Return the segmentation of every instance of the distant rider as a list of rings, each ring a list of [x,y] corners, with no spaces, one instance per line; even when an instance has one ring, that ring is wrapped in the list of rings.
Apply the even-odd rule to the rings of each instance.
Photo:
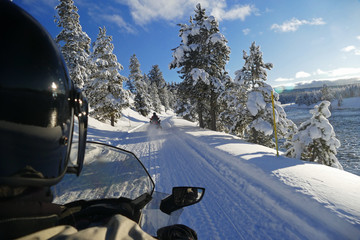
[[[152,117],[150,118],[151,122],[159,122],[159,118],[156,113],[157,112],[154,112]]]

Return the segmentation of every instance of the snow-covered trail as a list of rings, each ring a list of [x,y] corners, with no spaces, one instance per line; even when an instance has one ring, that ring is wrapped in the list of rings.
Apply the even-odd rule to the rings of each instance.
[[[156,190],[162,192],[171,192],[171,187],[187,185],[206,187],[206,194],[202,202],[186,209],[181,218],[182,223],[194,228],[198,233],[200,239],[343,239],[360,231],[324,208],[321,204],[295,191],[275,178],[243,160],[241,156],[233,156],[221,150],[215,148],[219,143],[240,144],[241,140],[214,133],[211,137],[201,135],[202,130],[192,124],[180,119],[168,118],[162,121],[163,130],[149,128],[148,124],[117,137],[113,143],[136,154],[144,164],[156,183]],[[270,151],[262,153],[273,157]],[[248,155],[254,154],[250,150]],[[244,154],[244,159],[249,157]]]

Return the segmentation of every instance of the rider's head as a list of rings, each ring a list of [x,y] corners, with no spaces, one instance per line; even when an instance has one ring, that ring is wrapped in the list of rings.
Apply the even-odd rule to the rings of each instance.
[[[67,72],[66,67],[57,47],[51,37],[37,21],[10,1],[0,1],[0,24],[1,28],[0,43],[0,141],[0,187],[44,187],[51,186],[59,182],[66,172],[80,173],[85,149],[85,145],[87,122],[87,104],[80,91],[75,88]],[[76,167],[67,167],[71,148],[74,124],[74,116],[79,118],[79,137],[78,160]]]
[[[154,112],[153,114],[155,117],[156,113],[156,112]]]

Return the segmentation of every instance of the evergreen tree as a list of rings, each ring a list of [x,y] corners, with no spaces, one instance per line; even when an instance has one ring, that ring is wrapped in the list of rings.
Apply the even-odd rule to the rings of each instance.
[[[142,78],[135,81],[136,96],[135,97],[135,107],[136,111],[140,113],[144,116],[146,116],[150,113],[152,105],[152,102],[149,93],[149,91],[147,83],[148,82],[146,73],[144,74]]]
[[[243,68],[235,72],[236,76],[234,80],[234,86],[229,95],[234,94],[232,98],[231,106],[234,111],[233,116],[234,114],[232,130],[239,134],[246,137],[248,141],[270,147],[274,147],[273,136],[273,119],[271,93],[273,90],[271,86],[265,83],[267,76],[266,70],[269,70],[274,66],[270,63],[263,63],[262,54],[258,45],[257,47],[254,41],[250,48],[250,53],[249,55],[243,50],[243,58],[245,61]],[[279,129],[283,129],[286,128],[285,123],[287,121],[281,121],[286,115],[278,102],[278,94],[275,94],[275,112],[277,121],[282,123]]]
[[[324,101],[324,100],[329,101],[331,102],[334,98],[334,96],[332,92],[326,84],[324,84],[321,90],[321,100]]]
[[[161,71],[158,65],[153,65],[151,70],[150,71],[148,75],[149,80],[151,84],[155,84],[158,88],[164,87],[166,83],[164,79]]]
[[[57,22],[57,26],[62,28],[61,32],[57,36],[55,40],[59,45],[65,61],[67,65],[69,72],[70,77],[79,88],[83,89],[85,84],[88,79],[91,72],[90,61],[89,57],[90,51],[90,45],[91,41],[87,34],[83,32],[80,24],[78,10],[74,4],[73,0],[59,0],[60,4],[56,8],[58,12],[58,16],[56,17],[55,22]]]
[[[99,28],[99,33],[97,39],[93,45],[93,52],[92,57],[95,68],[91,76],[91,80],[87,88],[90,105],[92,109],[91,115],[101,121],[110,120],[112,127],[117,119],[121,117],[121,109],[129,105],[128,100],[128,92],[122,88],[123,81],[127,79],[120,75],[119,71],[123,69],[122,65],[118,63],[117,58],[113,52],[114,47],[112,43],[112,37],[107,35],[105,27],[103,28]]]
[[[336,138],[334,130],[328,119],[331,115],[329,110],[330,102],[324,101],[315,106],[313,110],[309,110],[313,117],[301,124],[298,130],[298,133],[294,135],[291,144],[291,146],[286,153],[287,156],[299,159],[316,162],[337,168],[342,169],[342,167],[336,157],[337,151],[336,149],[340,147],[340,141]]]
[[[186,87],[184,83],[185,82],[183,82],[179,84],[177,91],[177,96],[176,101],[174,106],[174,110],[177,115],[184,118],[185,119],[191,121],[195,121],[198,119],[197,114],[197,108],[196,103],[195,101],[188,98],[187,88]]]
[[[279,101],[279,96],[270,85],[266,84],[267,76],[266,70],[273,68],[271,63],[264,63],[262,59],[262,53],[259,47],[252,43],[249,56],[244,50],[243,55],[245,62],[241,70],[235,72],[236,76],[233,82],[229,79],[225,85],[225,91],[219,96],[224,104],[223,111],[220,116],[224,123],[224,127],[228,128],[230,132],[246,139],[250,142],[259,144],[270,147],[274,147],[274,125],[271,93],[273,92],[274,100],[275,120],[277,127],[277,133],[279,138],[288,138],[297,127],[292,121],[286,118],[286,114]]]
[[[343,102],[342,94],[339,94],[338,101],[338,105],[339,107],[342,106]]]
[[[225,89],[220,96],[220,98],[223,102],[224,106],[223,110],[220,115],[222,121],[230,133],[234,134],[241,137],[245,137],[245,131],[250,121],[248,114],[247,116],[246,107],[248,88],[244,86],[244,82],[239,82],[239,70],[236,73],[236,77],[233,82],[229,80],[225,85]]]
[[[237,80],[240,84],[243,83],[246,89],[251,90],[255,89],[264,85],[264,83],[267,79],[267,74],[266,70],[270,70],[274,67],[272,63],[264,63],[262,57],[263,55],[260,49],[260,46],[256,46],[254,41],[250,47],[250,55],[247,54],[246,51],[243,51],[243,58],[245,61],[243,68],[235,73]]]
[[[165,108],[165,111],[169,109],[168,91],[167,90],[165,81],[158,65],[154,65],[148,75],[151,85],[152,85],[157,88],[158,96],[161,103]]]
[[[219,106],[218,99],[221,88],[227,77],[227,73],[225,70],[225,65],[229,59],[230,50],[227,44],[227,40],[219,31],[218,23],[214,17],[206,15],[205,10],[198,4],[195,10],[195,14],[194,18],[190,18],[190,24],[180,24],[180,30],[181,44],[173,50],[173,60],[170,65],[170,69],[177,68],[181,68],[178,72],[183,80],[183,88],[186,88],[187,96],[191,102],[193,100],[196,102],[198,118],[200,127],[206,127],[206,122],[211,130],[216,130],[217,115]]]
[[[166,84],[164,87],[159,90],[160,93],[159,98],[160,96],[160,100],[165,109],[165,111],[170,110],[170,99],[169,101],[170,95],[169,97],[170,93],[170,90],[169,92],[168,88]]]
[[[130,59],[130,63],[129,67],[130,73],[128,78],[127,85],[129,89],[135,96],[134,100],[134,104],[136,111],[140,113],[144,116],[146,116],[150,113],[151,109],[151,103],[148,86],[147,84],[149,81],[144,73],[144,75],[143,75],[140,69],[140,64],[135,54],[133,54]]]
[[[173,83],[172,82],[169,86],[168,84],[169,96],[169,105],[170,109],[174,109],[175,108],[175,104],[177,100],[178,90],[178,85],[177,85]]]
[[[263,83],[261,87],[257,87],[252,90],[248,93],[248,98],[246,105],[246,115],[250,121],[248,126],[246,129],[246,137],[249,142],[255,143],[269,147],[274,147],[275,145],[273,141],[273,118],[271,96],[271,91],[273,91],[270,85]],[[279,116],[276,111],[276,117],[280,117]]]
[[[158,65],[154,65],[150,71],[148,75],[151,85],[152,85],[157,88],[158,94],[161,104],[162,105],[165,107],[165,111],[170,109],[169,104],[169,100],[168,91],[166,86],[167,86],[162,74],[162,73]]]
[[[161,107],[162,105],[159,96],[158,92],[158,88],[155,82],[151,84],[150,83],[149,92],[152,103],[152,107],[154,111],[160,113],[162,111]]]
[[[140,68],[140,64],[135,54],[133,54],[130,59],[130,63],[129,67],[130,73],[126,82],[126,86],[127,86],[131,93],[136,94],[136,88],[135,86],[137,81],[141,81],[143,77]]]

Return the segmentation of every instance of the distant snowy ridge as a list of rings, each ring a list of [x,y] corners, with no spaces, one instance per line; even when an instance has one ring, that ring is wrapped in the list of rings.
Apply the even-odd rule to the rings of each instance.
[[[341,106],[338,106],[338,100],[333,100],[331,103],[331,108],[334,109],[360,109],[360,97],[354,97],[352,98],[344,98]],[[288,104],[284,104],[281,106],[285,107],[290,108],[288,107],[301,108],[307,108],[311,109],[314,108],[315,105],[318,105],[318,103],[310,105],[309,106],[304,104],[299,105],[297,104],[292,103]]]
[[[325,84],[328,86],[338,86],[350,84],[356,84],[360,83],[360,78],[351,78],[350,79],[346,79],[326,80],[314,80],[299,82],[294,84],[284,85],[280,85],[273,87],[276,89],[280,89],[284,88],[287,89],[291,87],[293,89],[297,89],[316,88],[320,88]]]

